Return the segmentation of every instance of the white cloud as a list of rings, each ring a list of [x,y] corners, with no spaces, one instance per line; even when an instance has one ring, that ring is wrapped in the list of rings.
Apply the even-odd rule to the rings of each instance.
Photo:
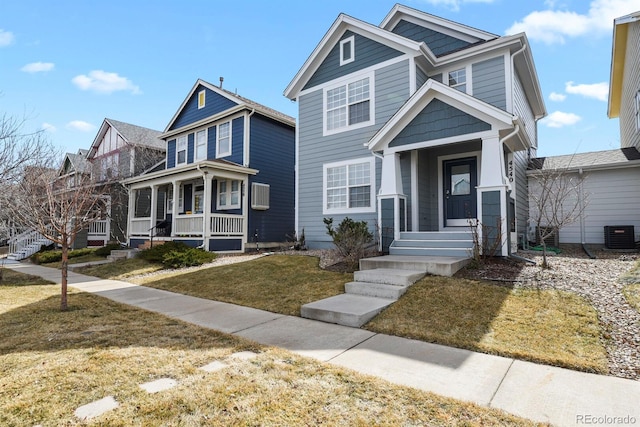
[[[567,113],[559,111],[555,111],[540,121],[543,124],[549,127],[554,128],[560,128],[565,126],[569,126],[575,124],[581,120],[581,117],[575,114],[571,113]]]
[[[87,77],[87,75],[79,75],[73,78],[72,81],[76,86],[82,90],[88,90],[106,94],[118,91],[127,91],[133,94],[140,94],[141,92],[138,86],[134,85],[129,79],[120,76],[116,73],[106,72],[102,70],[92,70]]]
[[[458,11],[463,3],[492,3],[497,0],[425,0],[426,2],[435,6],[443,6],[448,8],[454,11]]]
[[[43,130],[47,132],[54,133],[57,131],[57,128],[54,126],[46,122],[44,122],[41,127],[42,129]]]
[[[30,73],[45,72],[47,72],[53,70],[55,66],[54,63],[53,63],[34,62],[36,63],[30,63],[22,67],[21,70],[22,71]]]
[[[4,29],[0,29],[0,47],[8,46],[12,44],[13,43],[15,38],[12,32],[3,30]]]
[[[549,96],[549,98],[551,101],[560,102],[564,101],[566,99],[566,95],[554,92],[552,92]]]
[[[565,84],[565,89],[567,93],[580,95],[589,98],[593,98],[602,101],[607,102],[608,98],[609,86],[607,82],[604,82],[592,84],[581,84],[575,85],[571,80]]]
[[[506,30],[506,34],[514,34],[526,31],[528,37],[533,40],[538,40],[548,44],[563,43],[569,38],[595,34],[610,34],[613,29],[613,20],[618,17],[626,15],[638,10],[638,0],[592,0],[589,5],[589,9],[586,15],[567,10],[554,10],[555,2],[544,2],[549,9],[541,11],[532,12]]]
[[[88,132],[93,131],[96,127],[93,125],[87,122],[79,120],[76,120],[69,122],[66,126],[67,129],[76,130],[84,132]]]

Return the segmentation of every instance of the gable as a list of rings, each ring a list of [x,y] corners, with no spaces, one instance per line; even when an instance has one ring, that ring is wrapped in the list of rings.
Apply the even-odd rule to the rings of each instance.
[[[391,31],[394,33],[418,42],[424,42],[431,51],[438,57],[470,46],[472,43],[454,37],[404,20],[400,20],[396,26]]]
[[[127,144],[122,136],[114,127],[107,125],[108,126],[104,132],[102,138],[98,142],[93,144],[91,152],[90,158],[97,158],[119,150]]]
[[[438,99],[433,99],[423,110],[419,112],[399,134],[389,142],[389,147],[396,147],[421,142],[491,130],[491,125]]]
[[[168,131],[180,128],[224,111],[240,105],[227,97],[221,95],[201,84],[199,84],[191,93],[189,97],[183,105],[173,121]],[[205,104],[203,108],[198,108],[198,99],[199,93],[204,90],[205,92]]]
[[[336,43],[311,77],[303,89],[307,89],[364,69],[374,65],[399,56],[404,53],[347,29]],[[344,65],[340,65],[341,42],[353,36],[354,38],[354,61]]]

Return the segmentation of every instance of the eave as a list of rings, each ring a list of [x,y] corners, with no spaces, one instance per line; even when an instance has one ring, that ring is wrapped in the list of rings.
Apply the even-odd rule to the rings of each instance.
[[[123,185],[128,185],[157,179],[186,173],[196,171],[222,171],[248,175],[256,175],[259,171],[256,169],[245,167],[231,162],[218,160],[205,160],[196,163],[192,163],[158,171],[143,175],[136,176],[122,181]]]
[[[613,30],[610,75],[610,83],[607,113],[609,118],[614,118],[619,117],[620,112],[625,66],[628,35],[628,24],[638,21],[640,18],[640,11],[635,13],[618,18],[614,20]]]

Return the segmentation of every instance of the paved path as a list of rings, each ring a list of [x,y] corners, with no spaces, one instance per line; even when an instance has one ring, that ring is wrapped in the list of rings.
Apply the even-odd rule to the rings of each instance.
[[[532,420],[560,426],[587,425],[640,425],[640,381],[591,374],[463,350],[346,327],[188,296],[114,280],[103,280],[69,271],[69,285],[77,289],[205,327],[247,338],[262,344],[281,347],[301,355],[385,379],[392,382],[506,411]],[[7,267],[60,283],[60,270],[28,264],[11,263]]]

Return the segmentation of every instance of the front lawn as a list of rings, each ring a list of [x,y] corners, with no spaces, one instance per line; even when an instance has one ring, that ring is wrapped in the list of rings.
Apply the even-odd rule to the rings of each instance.
[[[91,421],[97,425],[121,426],[142,425],[423,425],[446,426],[452,425],[523,426],[533,424],[497,410],[444,398],[303,358],[283,350],[260,346],[245,340],[171,319],[164,316],[116,303],[94,295],[71,291],[69,311],[59,311],[58,286],[45,285],[11,272],[11,282],[4,280],[0,287],[0,426],[46,425],[85,425],[73,415],[75,408],[112,395],[120,406]],[[150,395],[138,386],[160,378],[170,378],[177,381],[177,387]],[[198,368],[215,361],[222,362],[227,367],[215,372],[205,372]],[[231,354],[240,351],[254,351],[258,356],[249,360],[232,359]]]

